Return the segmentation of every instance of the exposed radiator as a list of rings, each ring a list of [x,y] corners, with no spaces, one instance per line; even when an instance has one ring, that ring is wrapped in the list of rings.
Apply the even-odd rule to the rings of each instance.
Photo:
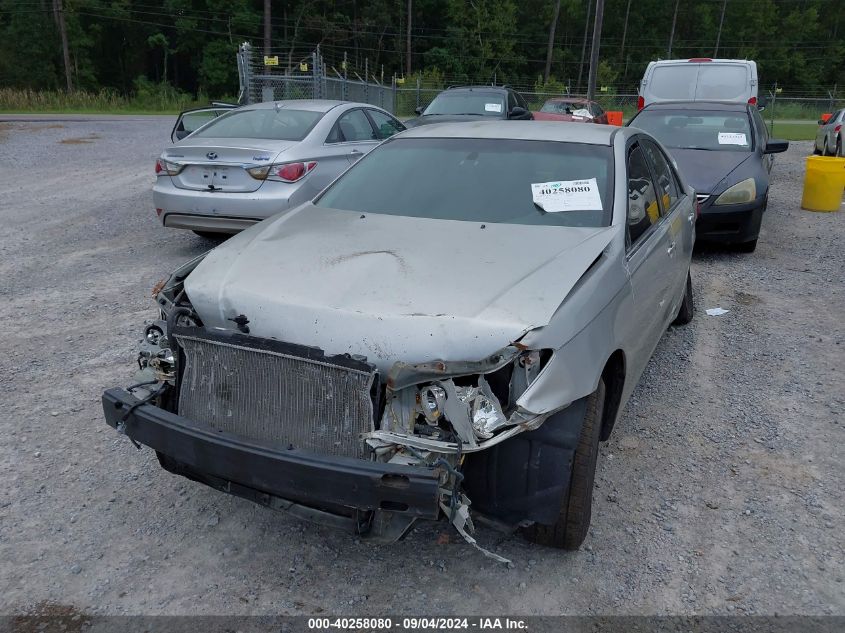
[[[366,458],[369,452],[359,435],[374,428],[371,390],[377,377],[375,368],[367,363],[345,356],[326,357],[320,350],[250,336],[210,334],[198,328],[179,328],[174,334],[184,351],[185,361],[179,396],[179,414],[219,430],[285,447],[291,446],[322,454]]]

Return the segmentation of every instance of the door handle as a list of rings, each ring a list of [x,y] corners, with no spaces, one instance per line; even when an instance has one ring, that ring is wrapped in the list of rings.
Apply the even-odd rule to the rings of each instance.
[[[695,219],[695,213],[693,212],[688,215],[688,220],[690,223],[694,223]]]
[[[672,256],[676,246],[676,242],[672,242],[667,249],[667,255]]]

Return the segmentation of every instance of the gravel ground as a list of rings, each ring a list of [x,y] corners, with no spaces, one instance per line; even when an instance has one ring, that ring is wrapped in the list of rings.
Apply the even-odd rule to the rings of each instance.
[[[813,214],[799,209],[804,158],[811,143],[794,143],[788,153],[777,157],[774,183],[758,251],[751,256],[711,249],[695,256],[693,276],[699,310],[691,326],[667,332],[610,441],[602,448],[596,484],[593,526],[582,551],[566,554],[481,528],[478,541],[515,561],[511,570],[484,558],[443,524],[422,524],[400,543],[376,547],[345,533],[311,525],[171,475],[160,469],[151,450],[139,451],[102,422],[101,390],[128,383],[142,322],[155,314],[149,290],[174,267],[213,244],[189,233],[162,229],[155,220],[151,202],[152,162],[168,139],[172,118],[138,120],[0,123],[0,318],[2,322],[0,368],[0,541],[0,612],[25,612],[45,603],[101,614],[361,614],[393,613],[632,614],[845,614],[843,407],[845,214]],[[718,318],[703,314],[711,306],[730,310]]]

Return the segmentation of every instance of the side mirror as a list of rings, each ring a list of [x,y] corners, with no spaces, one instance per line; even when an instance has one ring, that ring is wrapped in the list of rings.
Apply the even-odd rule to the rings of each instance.
[[[515,118],[524,117],[528,112],[526,109],[519,106],[515,106],[508,114],[508,118]]]
[[[763,111],[767,108],[766,107],[765,105],[758,105],[758,111],[762,112]]]
[[[789,146],[789,142],[785,140],[771,139],[767,143],[764,149],[764,154],[768,154],[781,153],[787,151]]]
[[[422,115],[424,110],[423,109],[422,107],[416,107],[414,111],[418,116],[420,116]]]
[[[826,123],[827,122],[823,119],[819,119],[817,122],[819,126],[825,125]]]

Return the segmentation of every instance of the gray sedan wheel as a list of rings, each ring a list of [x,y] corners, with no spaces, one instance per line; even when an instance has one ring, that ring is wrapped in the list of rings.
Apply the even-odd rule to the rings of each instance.
[[[525,530],[525,535],[528,540],[539,544],[567,550],[577,550],[586,538],[591,519],[592,496],[606,393],[605,382],[601,379],[596,391],[587,397],[587,406],[578,445],[572,462],[568,494],[564,495],[557,521],[551,525],[534,524]]]

